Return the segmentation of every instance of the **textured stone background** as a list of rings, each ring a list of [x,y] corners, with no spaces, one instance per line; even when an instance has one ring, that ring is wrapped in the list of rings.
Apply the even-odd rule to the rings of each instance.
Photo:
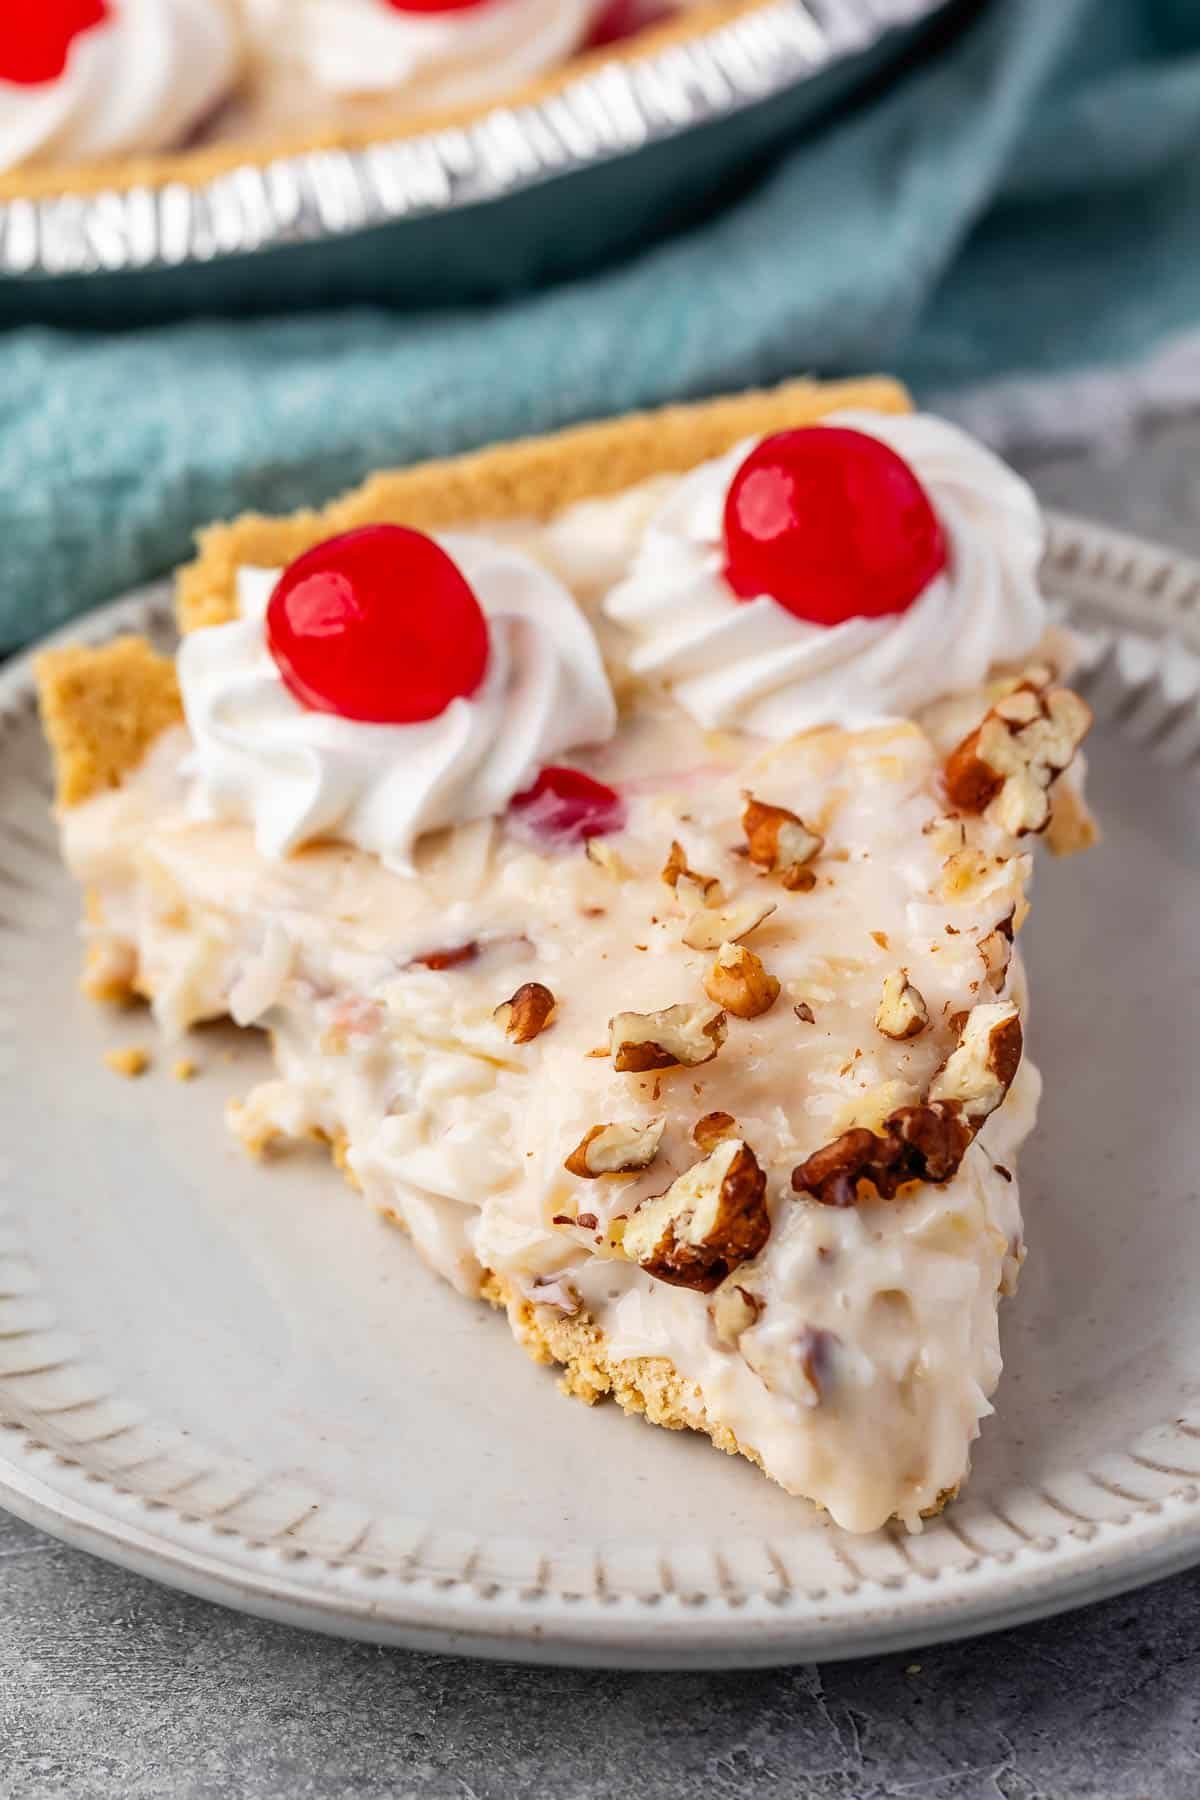
[[[7,1800],[135,1800],[166,1795],[185,1800],[393,1800],[625,1800],[1106,1800],[1193,1800],[1200,1791],[1200,1572],[1055,1621],[986,1639],[879,1660],[746,1674],[615,1674],[531,1669],[439,1659],[336,1642],[243,1618],[119,1572],[0,1517],[0,1791]]]
[[[1195,1800],[1200,1794],[1200,1571],[1067,1617],[983,1640],[854,1664],[737,1675],[615,1675],[465,1663],[343,1644],[260,1623],[166,1591],[70,1550],[0,1514],[0,1800],[135,1800],[156,1795],[188,1800],[405,1800],[541,1800],[685,1800],[758,1800]],[[1046,500],[1200,552],[1200,420],[1163,425],[1096,455],[1023,459]]]

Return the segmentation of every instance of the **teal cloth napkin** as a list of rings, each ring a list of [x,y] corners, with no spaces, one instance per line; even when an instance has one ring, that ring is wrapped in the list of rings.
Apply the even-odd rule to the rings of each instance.
[[[1053,374],[1138,360],[1168,338],[1200,327],[1200,0],[994,0],[942,50],[783,155],[753,189],[703,225],[615,268],[498,307],[398,316],[367,310],[235,323],[198,322],[109,337],[22,327],[0,339],[0,649],[14,645],[186,557],[196,525],[252,507],[275,511],[325,499],[376,468],[587,418],[811,372],[899,371],[921,396],[1011,373]]]

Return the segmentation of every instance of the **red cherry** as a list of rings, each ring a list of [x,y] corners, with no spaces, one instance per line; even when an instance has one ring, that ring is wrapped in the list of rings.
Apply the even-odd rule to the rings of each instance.
[[[767,437],[744,461],[729,487],[724,516],[727,580],[742,601],[766,595],[803,620],[829,626],[854,617],[877,617],[904,612],[948,562],[944,533],[925,492],[909,465],[879,439],[858,430],[837,426],[811,426]]]
[[[453,561],[432,539],[417,531],[396,525],[374,525],[331,538],[303,554],[283,572],[270,598],[266,620],[267,645],[291,694],[305,707],[355,720],[379,723],[414,723],[437,717],[454,698],[475,693],[487,667],[489,641],[486,620],[470,587]]]
[[[674,8],[663,0],[610,0],[597,17],[586,40],[585,48],[597,48],[629,37],[668,18]]]
[[[23,86],[38,86],[55,81],[64,73],[70,48],[77,36],[110,18],[109,0],[34,0],[33,4],[12,8],[21,16],[7,19],[0,26],[0,80]]]
[[[521,815],[523,823],[541,837],[563,843],[579,843],[589,838],[619,832],[626,823],[626,808],[620,795],[613,789],[578,770],[562,766],[547,766],[542,769],[531,786],[513,797],[510,806]]]
[[[483,5],[490,4],[492,0],[383,0],[393,11],[420,14],[430,14],[474,10]]]

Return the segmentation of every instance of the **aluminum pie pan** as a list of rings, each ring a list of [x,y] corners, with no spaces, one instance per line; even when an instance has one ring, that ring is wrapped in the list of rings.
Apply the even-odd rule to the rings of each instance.
[[[140,284],[145,291],[133,312],[184,311],[213,302],[237,308],[297,300],[296,287],[264,277],[261,267],[273,257],[319,252],[369,241],[400,240],[403,256],[384,256],[373,283],[336,254],[301,279],[298,304],[339,299],[422,300],[424,284],[407,280],[425,254],[438,258],[436,291],[446,299],[478,297],[490,287],[476,267],[472,281],[446,252],[445,225],[549,188],[574,190],[603,171],[620,173],[581,222],[583,257],[633,241],[653,224],[655,190],[661,174],[667,213],[679,214],[680,190],[690,188],[693,208],[711,198],[711,182],[768,149],[844,83],[900,50],[948,0],[766,0],[749,11],[655,51],[588,65],[547,94],[522,104],[496,105],[469,122],[351,148],[318,148],[245,163],[194,184],[177,178],[83,193],[12,197],[0,203],[0,318],[102,315]],[[510,215],[490,285],[495,292],[520,283],[527,273],[511,234],[543,214]],[[420,230],[441,223],[441,240]]]

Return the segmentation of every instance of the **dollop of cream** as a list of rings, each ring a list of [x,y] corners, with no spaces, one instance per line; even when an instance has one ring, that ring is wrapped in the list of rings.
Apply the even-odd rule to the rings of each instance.
[[[109,16],[74,39],[61,77],[33,87],[0,80],[0,171],[39,164],[60,164],[167,149],[181,143],[232,88],[240,69],[239,35],[225,0],[110,0]]]
[[[509,89],[566,59],[581,45],[596,10],[595,0],[494,0],[465,10],[440,13],[406,13],[378,0],[246,0],[247,19],[263,70],[288,67],[313,89],[332,97],[389,96],[415,101],[428,109],[470,102]]]
[[[825,724],[855,729],[915,713],[943,696],[978,687],[994,665],[1017,661],[1035,649],[1047,625],[1047,611],[1037,580],[1045,536],[1040,511],[1031,488],[999,459],[957,427],[930,415],[888,415],[846,409],[825,420],[876,436],[906,461],[922,483],[947,534],[948,564],[903,614],[882,618],[855,618],[830,628],[802,622],[767,595],[742,603],[724,576],[723,512],[728,486],[754,443],[747,442],[682,478],[649,523],[628,575],[607,595],[603,611],[635,636],[628,663],[636,675],[663,681],[692,716],[706,728],[738,729],[776,740]]]
[[[337,838],[379,856],[390,867],[410,874],[415,843],[426,832],[501,813],[544,765],[571,749],[608,740],[616,730],[616,707],[593,632],[568,592],[553,575],[517,551],[468,534],[443,534],[436,539],[462,570],[489,622],[489,666],[476,694],[455,699],[437,718],[414,724],[372,724],[305,709],[288,690],[267,645],[264,618],[279,571],[245,568],[239,572],[239,620],[195,632],[184,640],[178,658],[179,677],[193,748],[187,764],[192,817],[250,822],[260,853],[278,858],[317,838]]]

